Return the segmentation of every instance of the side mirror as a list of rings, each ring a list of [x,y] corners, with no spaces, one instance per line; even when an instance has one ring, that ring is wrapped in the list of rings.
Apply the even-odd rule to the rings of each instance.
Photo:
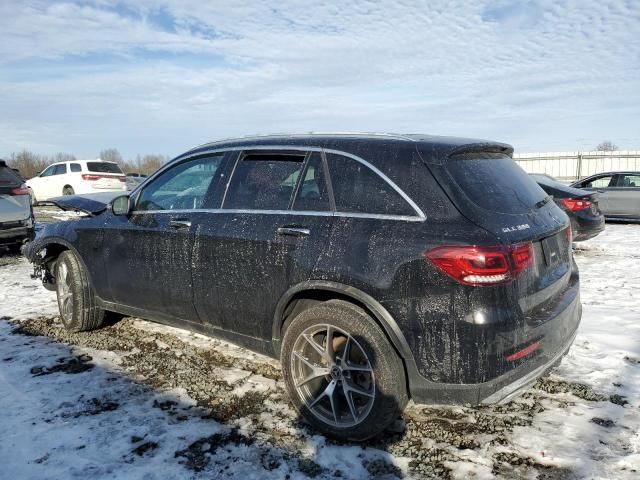
[[[41,176],[39,175],[43,172],[41,171],[37,171],[34,176],[35,177]]]
[[[122,195],[113,199],[111,203],[111,209],[114,215],[128,215],[131,210],[131,204],[130,199],[128,195]]]

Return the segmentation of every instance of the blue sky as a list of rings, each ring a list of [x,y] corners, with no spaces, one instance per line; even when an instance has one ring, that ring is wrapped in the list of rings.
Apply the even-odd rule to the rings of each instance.
[[[268,132],[357,131],[413,132],[486,138],[511,143],[517,151],[588,150],[607,138],[625,149],[640,149],[640,4],[637,0],[529,1],[408,1],[295,2],[170,0],[37,1],[0,0],[0,157],[25,148],[45,154],[67,151],[82,157],[95,157],[101,149],[117,147],[125,157],[148,153],[178,154],[194,145],[226,137]]]

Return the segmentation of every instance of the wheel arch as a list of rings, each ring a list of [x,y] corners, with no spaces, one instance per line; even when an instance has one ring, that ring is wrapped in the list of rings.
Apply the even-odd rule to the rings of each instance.
[[[92,279],[89,270],[82,257],[75,247],[68,241],[59,237],[51,237],[44,243],[38,245],[31,251],[33,252],[29,259],[31,262],[39,265],[46,269],[49,274],[53,275],[54,272],[49,271],[50,266],[56,261],[60,254],[66,251],[72,251],[76,256],[85,271],[90,284],[93,285]],[[44,249],[46,249],[46,253],[39,261],[37,254]]]
[[[279,357],[285,325],[296,315],[315,303],[332,299],[343,299],[360,306],[368,312],[384,332],[407,368],[407,363],[414,362],[412,353],[404,335],[396,322],[389,312],[376,300],[366,293],[356,288],[336,282],[324,281],[309,281],[297,285],[289,289],[281,298],[277,304],[273,320],[272,343],[275,355]],[[305,305],[300,302],[310,302]]]

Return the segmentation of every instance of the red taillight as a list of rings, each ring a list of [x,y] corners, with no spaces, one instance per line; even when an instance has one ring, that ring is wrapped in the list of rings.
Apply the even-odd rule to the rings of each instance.
[[[96,181],[102,178],[104,178],[103,177],[99,175],[89,174],[82,174],[81,177],[83,180],[90,181]]]
[[[506,361],[514,361],[522,358],[532,353],[537,350],[540,346],[540,342],[534,342],[528,346],[523,349],[516,352],[506,357]]]
[[[126,182],[126,176],[119,176],[121,177],[117,177],[120,182]]]
[[[10,195],[15,195],[13,196],[20,195],[29,195],[29,192],[26,184],[22,184],[20,187],[12,189],[10,193]]]
[[[510,247],[500,246],[441,246],[425,252],[424,256],[439,269],[460,283],[467,285],[481,286],[502,284],[511,281],[517,274],[530,266],[533,261],[533,251],[531,243],[514,245]]]
[[[587,200],[571,199],[560,199],[559,202],[567,209],[573,212],[575,212],[591,207],[591,202]]]

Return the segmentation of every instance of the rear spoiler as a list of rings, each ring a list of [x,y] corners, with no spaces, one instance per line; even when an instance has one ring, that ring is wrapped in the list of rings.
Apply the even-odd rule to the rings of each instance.
[[[500,143],[491,142],[491,143],[480,142],[478,143],[472,143],[459,146],[450,151],[447,156],[450,157],[458,155],[478,153],[494,153],[507,155],[511,158],[515,149],[511,145]]]

